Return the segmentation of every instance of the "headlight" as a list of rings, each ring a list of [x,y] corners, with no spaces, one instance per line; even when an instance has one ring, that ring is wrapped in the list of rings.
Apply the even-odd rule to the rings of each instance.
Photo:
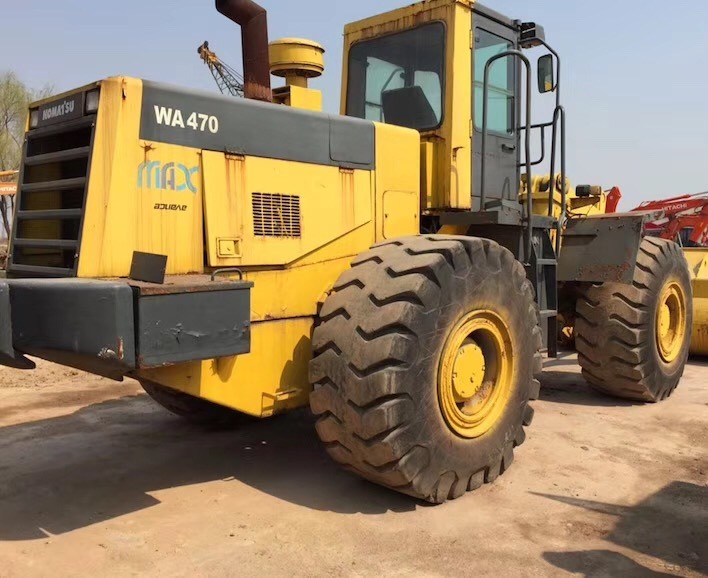
[[[99,107],[100,89],[96,89],[86,93],[85,108],[85,112],[88,114],[92,114],[97,112]]]
[[[34,108],[30,112],[30,128],[35,128],[38,126],[39,122],[39,109]]]

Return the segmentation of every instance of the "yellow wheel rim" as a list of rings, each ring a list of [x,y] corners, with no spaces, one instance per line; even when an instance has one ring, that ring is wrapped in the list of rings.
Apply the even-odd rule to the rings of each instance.
[[[440,363],[438,385],[439,403],[444,419],[452,431],[464,438],[471,439],[480,437],[492,429],[502,416],[511,394],[514,372],[514,356],[508,327],[496,313],[489,311],[477,311],[466,315],[453,329],[444,348]]]
[[[685,295],[680,285],[675,282],[669,282],[662,291],[656,317],[656,330],[658,350],[665,363],[671,363],[677,359],[683,348],[685,338],[686,322],[686,304]]]

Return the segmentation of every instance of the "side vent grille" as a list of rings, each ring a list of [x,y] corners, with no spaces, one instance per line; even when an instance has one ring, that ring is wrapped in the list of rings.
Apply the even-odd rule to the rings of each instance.
[[[252,193],[254,235],[258,237],[301,238],[301,220],[300,197],[291,195],[260,193]]]

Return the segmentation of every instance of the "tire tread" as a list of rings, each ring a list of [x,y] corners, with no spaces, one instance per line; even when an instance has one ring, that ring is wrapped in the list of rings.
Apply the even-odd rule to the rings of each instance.
[[[314,354],[310,369],[310,377],[314,390],[311,396],[312,411],[318,417],[317,431],[331,457],[366,479],[434,503],[457,498],[487,482],[493,481],[512,464],[514,449],[527,439],[523,428],[531,423],[534,411],[527,404],[522,411],[523,421],[514,437],[506,442],[502,455],[492,456],[484,471],[430,471],[429,465],[435,448],[417,443],[405,443],[405,433],[415,426],[421,410],[411,395],[387,378],[388,372],[405,371],[410,365],[411,346],[424,340],[409,320],[442,291],[448,277],[460,275],[480,259],[485,259],[492,269],[500,271],[505,266],[511,270],[515,290],[529,302],[528,325],[534,327],[532,338],[537,352],[543,347],[538,308],[534,305],[533,290],[522,267],[508,251],[491,241],[468,237],[424,236],[380,244],[356,259],[327,299],[313,336]],[[529,383],[529,397],[538,398],[538,380]]]
[[[632,285],[613,284],[593,285],[583,288],[577,305],[575,334],[579,361],[586,381],[594,388],[608,395],[638,402],[659,402],[672,394],[678,385],[687,359],[691,320],[690,309],[691,289],[687,263],[680,248],[674,243],[661,239],[646,237],[640,246]],[[652,326],[658,293],[669,273],[678,275],[686,292],[689,310],[685,350],[680,357],[680,370],[668,376],[657,361]]]

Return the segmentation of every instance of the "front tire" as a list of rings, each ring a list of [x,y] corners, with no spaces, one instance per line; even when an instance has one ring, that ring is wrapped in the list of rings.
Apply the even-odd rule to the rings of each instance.
[[[316,430],[332,458],[363,477],[384,486],[437,504],[452,499],[495,479],[513,463],[513,449],[525,440],[524,425],[530,425],[534,412],[527,402],[538,394],[538,383],[534,378],[535,356],[542,346],[537,307],[522,265],[505,249],[492,241],[467,237],[429,236],[407,238],[379,245],[354,261],[351,269],[342,275],[323,307],[313,337],[314,356],[309,371],[315,389],[311,397],[312,410],[319,418]]]
[[[608,283],[586,287],[577,303],[575,334],[579,361],[586,381],[597,390],[612,396],[635,401],[658,402],[666,399],[674,392],[683,374],[688,359],[692,324],[692,290],[687,261],[679,245],[666,240],[648,237],[641,242],[632,285]]]

